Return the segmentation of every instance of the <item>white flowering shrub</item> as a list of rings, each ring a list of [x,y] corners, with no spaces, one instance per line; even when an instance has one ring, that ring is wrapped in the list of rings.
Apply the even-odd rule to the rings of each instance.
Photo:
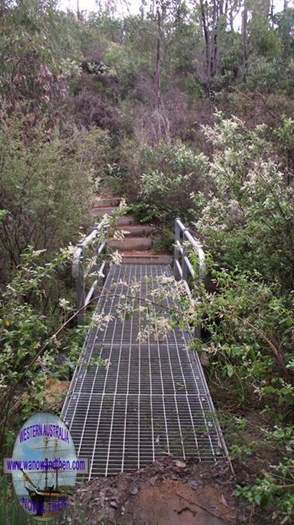
[[[61,329],[73,312],[73,307],[70,301],[62,295],[67,292],[62,285],[62,276],[71,260],[71,249],[63,249],[56,253],[51,259],[44,262],[44,250],[33,250],[30,246],[22,255],[20,265],[11,280],[3,291],[0,301],[0,331],[1,335],[0,376],[0,412],[2,416],[2,426],[0,432],[0,453],[3,454],[10,434],[7,430],[7,425],[12,429],[31,412],[46,407],[47,400],[44,386],[49,378],[56,376],[62,379],[69,379],[69,373],[74,367],[80,351],[81,341],[84,335],[84,330],[79,328],[74,330]]]
[[[229,268],[237,267],[242,270],[258,270],[266,279],[275,280],[283,287],[292,287],[294,274],[290,267],[293,260],[293,234],[294,228],[293,205],[293,190],[280,168],[279,160],[270,158],[273,151],[272,145],[266,138],[268,131],[263,125],[252,131],[248,130],[238,118],[224,120],[220,118],[213,128],[204,128],[205,135],[213,144],[213,155],[210,165],[209,176],[214,187],[213,192],[203,205],[201,215],[197,222],[197,228],[205,238],[206,246]],[[197,204],[200,204],[196,194]]]
[[[290,447],[281,442],[288,434],[287,427],[294,404],[293,373],[293,267],[293,234],[294,230],[293,175],[291,149],[294,122],[285,118],[278,129],[271,130],[262,125],[250,131],[238,118],[225,119],[218,115],[214,127],[204,127],[204,134],[213,146],[208,176],[211,190],[208,196],[204,193],[194,193],[196,225],[206,250],[207,279],[208,291],[198,287],[192,291],[199,302],[190,315],[190,325],[201,326],[202,340],[194,340],[194,349],[206,353],[207,371],[214,396],[225,410],[244,417],[244,425],[253,411],[258,417],[254,422],[255,432],[259,419],[265,423],[259,430],[258,447],[264,466],[254,484],[238,487],[237,494],[253,504],[265,509],[274,524],[293,522],[293,498],[290,492],[293,485],[293,466]],[[254,445],[241,437],[240,426],[237,435],[232,434],[232,419],[228,419],[228,428],[224,425],[227,443],[234,460],[241,463],[245,454],[247,463],[256,453]],[[264,436],[272,433],[277,424],[280,428],[279,439],[271,443],[272,457],[271,465],[263,455],[269,444]]]
[[[193,217],[193,204],[192,193],[206,190],[206,174],[208,170],[208,160],[203,153],[197,153],[180,141],[172,143],[160,143],[152,147],[146,145],[138,150],[129,167],[129,179],[133,180],[131,201],[135,202],[131,207],[140,220],[157,220],[161,222],[169,222],[179,215],[183,218]]]

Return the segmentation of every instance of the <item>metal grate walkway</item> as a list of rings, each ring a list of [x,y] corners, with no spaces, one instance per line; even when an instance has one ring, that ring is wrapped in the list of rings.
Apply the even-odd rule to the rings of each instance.
[[[86,339],[79,364],[75,372],[63,409],[62,416],[72,434],[78,456],[89,458],[89,477],[105,476],[141,468],[166,452],[182,460],[192,457],[204,462],[215,462],[226,457],[226,450],[199,359],[197,355],[188,350],[188,335],[176,328],[164,336],[149,335],[145,343],[138,341],[138,334],[144,327],[140,309],[121,318],[115,313],[126,301],[128,290],[135,284],[137,297],[132,300],[136,306],[151,297],[152,290],[158,287],[158,276],[172,276],[170,265],[124,264],[120,266],[112,266],[109,272],[95,312],[96,326],[90,330]],[[171,305],[167,297],[165,316]],[[107,360],[107,367],[101,360]]]

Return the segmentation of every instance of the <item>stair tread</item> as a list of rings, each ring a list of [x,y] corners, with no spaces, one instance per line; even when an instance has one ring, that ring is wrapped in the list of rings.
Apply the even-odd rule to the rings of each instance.
[[[129,224],[131,225],[119,225],[117,229],[123,232],[124,232],[124,236],[128,238],[133,237],[131,238],[147,236],[153,233],[154,233],[155,229],[154,226],[148,225]]]
[[[152,246],[152,239],[149,237],[125,237],[127,238],[119,239],[110,239],[108,243],[111,248],[120,249],[126,251],[139,250],[139,251],[143,250],[147,250],[151,248]]]
[[[131,215],[124,215],[118,218],[117,225],[120,227],[134,225],[135,221],[135,218]]]
[[[93,208],[91,209],[98,210],[111,210],[111,211],[117,208],[116,206],[108,206],[105,205],[101,206],[95,205],[91,207]]]
[[[151,241],[151,238],[148,236],[140,236],[136,237],[134,236],[132,237],[125,238],[119,239],[114,238],[116,237],[111,237],[110,236],[109,241],[113,241],[113,240],[122,242],[125,241],[139,241],[146,240]]]
[[[153,230],[156,228],[153,225],[149,224],[142,224],[134,223],[129,225],[130,229],[136,230],[137,229],[145,229],[150,230],[148,229]]]
[[[122,253],[120,252],[122,259],[123,264],[172,264],[172,256],[165,254],[153,254],[151,253],[147,254],[143,252],[136,252],[135,254],[132,252],[126,252]]]
[[[96,197],[93,201],[92,206],[95,207],[118,207],[120,203],[120,199],[118,198],[112,197],[108,197],[102,198]]]
[[[111,215],[114,209],[117,209],[114,207],[105,206],[99,207],[93,206],[90,211],[92,215],[96,216],[101,217],[106,214],[109,215]]]
[[[154,253],[153,251],[149,250],[143,250],[137,251],[139,250],[134,250],[130,252],[129,251],[123,252],[125,251],[120,251],[121,256],[125,255],[129,256],[131,255],[135,256],[139,255],[142,256],[146,256],[159,257],[163,255],[166,256],[170,256],[170,254],[166,253]]]

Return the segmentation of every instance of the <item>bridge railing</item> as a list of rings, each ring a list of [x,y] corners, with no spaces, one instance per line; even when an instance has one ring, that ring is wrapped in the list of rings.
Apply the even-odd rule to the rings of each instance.
[[[175,221],[175,233],[174,256],[174,273],[176,280],[185,280],[189,284],[193,280],[194,282],[197,278],[201,281],[204,281],[206,272],[205,255],[200,242],[189,231],[178,217]],[[198,272],[198,276],[195,268],[195,264],[193,264],[193,254],[195,254],[197,258]]]
[[[77,302],[77,306],[78,310],[81,310],[78,315],[78,321],[81,322],[83,320],[84,312],[83,308],[87,306],[92,298],[99,279],[103,277],[107,260],[102,260],[101,255],[106,251],[107,245],[106,237],[107,239],[108,224],[102,221],[98,224],[96,224],[90,234],[77,244],[73,254],[72,271],[72,275],[75,281]]]

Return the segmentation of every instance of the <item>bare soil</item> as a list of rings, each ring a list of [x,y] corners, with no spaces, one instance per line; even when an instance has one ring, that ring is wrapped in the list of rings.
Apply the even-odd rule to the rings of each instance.
[[[96,479],[78,486],[71,500],[70,510],[67,517],[67,523],[77,524],[130,525],[235,525],[240,524],[240,517],[233,494],[235,486],[233,474],[228,464],[221,463],[212,467],[190,461],[185,463],[166,456],[136,472],[121,474],[113,477]]]

